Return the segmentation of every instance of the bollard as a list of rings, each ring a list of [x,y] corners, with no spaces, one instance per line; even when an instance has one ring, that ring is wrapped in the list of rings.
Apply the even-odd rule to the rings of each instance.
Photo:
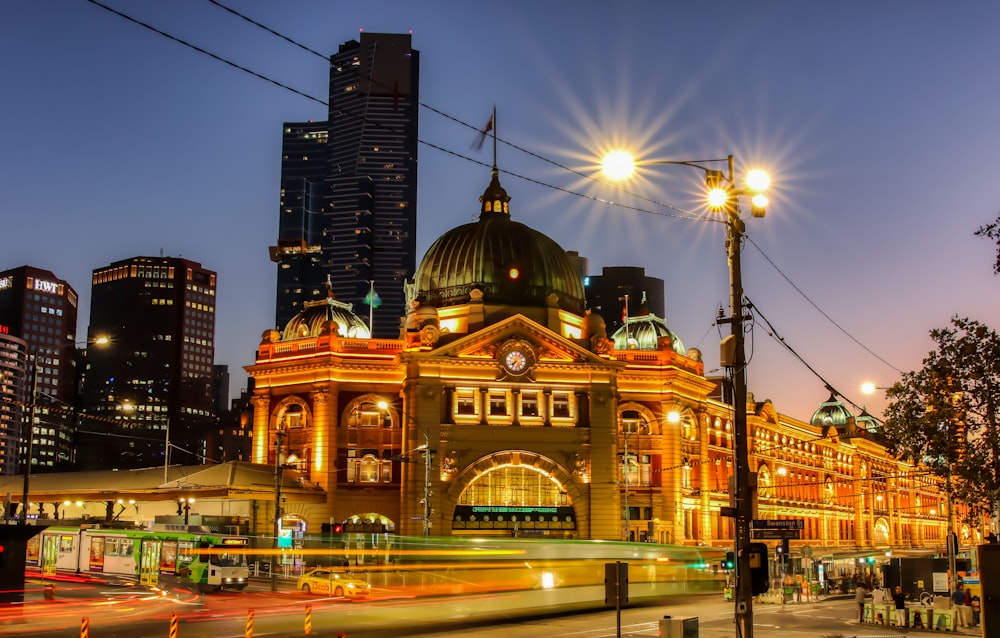
[[[89,617],[83,617],[81,623],[80,634],[80,638],[89,638]]]
[[[249,609],[248,611],[245,628],[245,638],[253,638],[254,632],[254,609]]]
[[[169,638],[178,638],[178,615],[175,611],[171,615],[169,627]]]
[[[312,612],[311,605],[305,605],[305,612],[304,631],[305,635],[311,635],[312,627]]]
[[[45,583],[43,587],[43,596],[45,601],[51,601],[55,599],[55,585],[52,583]]]

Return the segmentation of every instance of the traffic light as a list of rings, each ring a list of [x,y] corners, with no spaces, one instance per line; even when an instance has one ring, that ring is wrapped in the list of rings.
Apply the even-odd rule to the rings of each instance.
[[[727,552],[724,560],[722,563],[722,568],[727,570],[731,570],[735,568],[735,556],[734,552]]]
[[[768,559],[767,545],[763,543],[750,543],[749,548],[749,561],[752,595],[759,595],[767,592],[769,588]]]
[[[339,535],[343,534],[344,530],[343,524],[337,523],[332,526],[331,531],[332,535]]]
[[[2,544],[0,544],[0,569],[3,569],[6,565],[6,557],[5,546]]]
[[[958,538],[957,534],[953,532],[949,532],[947,539],[947,547],[953,556],[959,552],[959,545]]]

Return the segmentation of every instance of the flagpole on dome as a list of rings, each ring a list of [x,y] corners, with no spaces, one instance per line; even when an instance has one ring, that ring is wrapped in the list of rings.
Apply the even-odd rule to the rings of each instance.
[[[369,303],[369,336],[372,337],[373,327],[374,297],[374,280],[370,280],[370,290],[368,299]]]
[[[496,112],[496,106],[494,103],[490,122],[492,123],[493,151],[493,163],[492,168],[497,170],[497,135]]]

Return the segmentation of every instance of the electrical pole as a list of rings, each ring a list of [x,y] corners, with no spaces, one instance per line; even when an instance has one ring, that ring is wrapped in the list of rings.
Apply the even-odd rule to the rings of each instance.
[[[274,523],[273,528],[274,536],[272,546],[274,550],[271,562],[270,576],[271,580],[271,592],[277,592],[277,563],[279,539],[281,524],[281,495],[283,463],[281,458],[282,454],[282,447],[283,431],[279,428],[276,434],[275,481]]]
[[[743,325],[743,290],[740,255],[744,224],[738,214],[738,206],[727,210],[727,250],[730,275],[730,318],[734,349],[732,377],[734,416],[734,444],[736,499],[735,537],[737,577],[735,618],[737,626],[737,635],[741,638],[753,638],[752,582],[750,564],[750,557],[752,505],[752,492],[750,481],[747,422],[747,388]],[[730,156],[730,182],[733,171],[732,156]]]

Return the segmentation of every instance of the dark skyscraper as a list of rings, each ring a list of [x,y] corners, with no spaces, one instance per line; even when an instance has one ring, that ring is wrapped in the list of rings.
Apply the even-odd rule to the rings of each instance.
[[[664,281],[658,278],[647,276],[643,267],[616,266],[602,268],[602,275],[595,275],[585,278],[585,291],[588,307],[595,313],[599,314],[604,318],[608,335],[613,334],[624,322],[627,295],[628,316],[637,316],[643,313],[644,309],[664,319]]]
[[[83,417],[81,431],[114,434],[110,437],[80,434],[78,466],[82,469],[136,468],[162,465],[169,435],[171,464],[200,463],[213,429],[213,377],[216,289],[216,274],[195,262],[172,257],[134,257],[93,271],[89,334],[93,337],[108,335],[112,344],[103,348],[93,347],[88,350],[83,387],[83,409],[90,418]]]
[[[31,358],[37,361],[37,394],[39,399],[35,414],[36,423],[33,429],[32,458],[33,471],[67,470],[73,459],[73,424],[72,411],[77,397],[76,338],[78,297],[74,289],[51,272],[28,266],[0,272],[0,331],[26,341],[25,359],[23,363],[25,401],[31,403]],[[25,437],[19,428],[16,434],[19,453],[15,456],[12,449],[6,452],[7,462],[17,458],[17,469],[10,467],[4,471],[22,471]],[[15,433],[11,432],[9,441],[13,442]],[[24,406],[26,415],[31,406]]]
[[[280,330],[307,302],[326,297],[328,279],[337,298],[352,305],[359,316],[373,316],[373,337],[394,338],[399,335],[400,318],[406,313],[403,285],[416,268],[416,219],[419,59],[408,34],[361,33],[360,41],[348,41],[331,58],[328,121],[284,124],[279,228],[277,245],[271,247],[271,257],[278,265],[275,322]],[[370,314],[369,300],[376,305]],[[379,300],[372,299],[372,289]]]

